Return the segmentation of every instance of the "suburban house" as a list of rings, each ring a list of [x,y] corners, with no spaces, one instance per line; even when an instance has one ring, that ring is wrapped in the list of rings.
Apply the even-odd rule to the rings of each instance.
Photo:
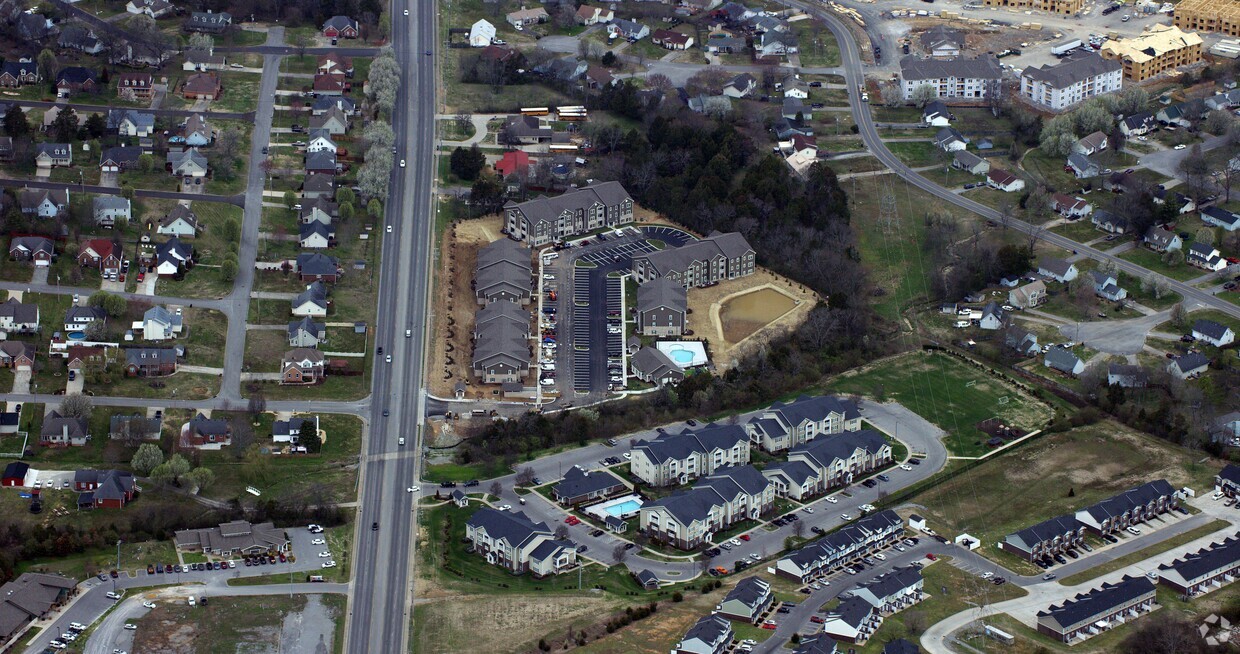
[[[143,138],[152,136],[155,126],[155,114],[131,109],[110,109],[107,114],[106,123],[108,130],[115,130],[119,135]]]
[[[922,123],[931,127],[944,127],[949,126],[953,117],[948,108],[943,102],[936,100],[927,104],[922,110]]]
[[[983,307],[979,321],[979,328],[986,330],[998,330],[1007,325],[1007,317],[1006,313],[997,302],[992,301]]]
[[[0,368],[9,368],[17,370],[32,370],[36,356],[36,349],[33,343],[13,340],[0,341]]]
[[[686,326],[687,300],[687,289],[669,277],[660,277],[639,286],[637,293],[637,328],[639,333],[652,336],[679,336],[684,333]]]
[[[1059,371],[1074,377],[1082,373],[1085,368],[1085,363],[1070,350],[1062,347],[1052,347],[1045,353],[1044,360],[1044,364],[1047,368]]]
[[[790,97],[804,100],[809,97],[810,87],[807,81],[801,80],[798,75],[791,75],[784,78],[781,84],[780,90],[782,90],[783,97]]]
[[[200,552],[220,557],[228,558],[289,551],[290,542],[284,530],[276,527],[270,522],[255,524],[241,520],[221,524],[217,527],[198,529],[179,530],[174,533],[174,540],[178,550],[189,552]]]
[[[541,7],[532,7],[510,12],[506,16],[507,22],[515,28],[520,30],[527,26],[546,22],[550,19],[547,11]]]
[[[42,168],[65,167],[72,165],[72,149],[71,144],[65,143],[38,143],[36,147],[35,162],[37,167]]]
[[[78,331],[84,331],[93,322],[98,321],[102,323],[106,323],[107,314],[102,308],[90,306],[82,306],[72,305],[67,309],[64,324],[64,330],[67,332]]]
[[[1229,264],[1217,249],[1208,244],[1195,240],[1186,251],[1186,263],[1207,270],[1216,272],[1225,269]]]
[[[613,39],[621,38],[633,42],[638,41],[650,35],[650,30],[648,26],[637,22],[623,19],[615,19],[607,25],[608,38]]]
[[[212,72],[199,72],[191,75],[185,80],[181,90],[184,98],[192,100],[203,99],[213,101],[219,98],[222,91],[220,76]]]
[[[736,232],[726,233],[713,232],[709,237],[690,242],[678,248],[668,248],[633,257],[632,266],[635,279],[640,285],[662,276],[670,278],[686,287],[700,287],[726,280],[752,275],[755,269],[755,252],[742,235]]]
[[[1150,228],[1143,239],[1143,243],[1152,250],[1159,252],[1164,252],[1182,249],[1183,243],[1177,233],[1156,226]]]
[[[190,207],[183,204],[177,203],[159,223],[155,233],[179,238],[196,236],[199,229],[199,222],[197,217]]]
[[[343,73],[328,73],[324,74],[320,73],[315,75],[312,82],[311,89],[313,93],[318,95],[337,96],[342,95],[350,90],[351,84]]]
[[[509,202],[504,207],[506,225],[509,236],[536,247],[607,227],[616,227],[634,222],[634,200],[618,182],[605,182],[591,185],[553,197],[542,197],[521,203]]]
[[[922,33],[918,38],[920,46],[927,54],[936,59],[952,59],[960,56],[965,45],[964,35],[959,31],[939,25],[931,28]]]
[[[952,167],[976,175],[984,175],[988,173],[991,167],[988,161],[972,153],[968,152],[963,149],[960,149],[953,152],[953,156]]]
[[[531,573],[536,577],[544,577],[565,571],[577,566],[576,545],[570,540],[555,540],[552,532],[545,523],[535,523],[522,512],[501,511],[490,508],[481,508],[470,517],[466,524],[466,537],[472,545],[473,552],[482,555],[489,564],[496,565],[515,574]]]
[[[205,12],[194,11],[183,25],[183,29],[188,32],[200,32],[210,34],[222,34],[232,23],[232,16],[226,12],[213,12],[209,10]]]
[[[151,73],[128,72],[117,75],[117,94],[120,99],[133,101],[138,100],[150,100],[153,96],[154,77]]]
[[[934,89],[938,98],[982,99],[998,92],[1003,71],[997,58],[992,55],[985,55],[974,59],[963,58],[943,59],[918,59],[914,57],[905,57],[900,62],[900,82],[903,100],[912,100],[914,89],[927,84]]]
[[[1187,379],[1206,372],[1209,366],[1209,360],[1204,354],[1193,352],[1181,356],[1173,357],[1167,368],[1168,372],[1180,379]]]
[[[1217,206],[1201,209],[1200,213],[1201,219],[1206,225],[1220,227],[1229,232],[1233,232],[1240,227],[1240,215]]]
[[[180,438],[181,446],[207,450],[218,450],[231,443],[232,430],[231,426],[227,420],[207,418],[203,413],[197,413],[194,417],[182,425]]]
[[[751,75],[747,73],[742,73],[727,81],[722,88],[722,94],[732,98],[740,98],[747,97],[756,88],[757,80]]]
[[[1072,146],[1072,151],[1084,155],[1089,156],[1106,150],[1108,146],[1108,140],[1106,134],[1100,131],[1096,131],[1076,141]]]
[[[1106,583],[1086,593],[1079,593],[1061,605],[1053,605],[1037,613],[1037,631],[1065,643],[1080,641],[1136,618],[1152,610],[1157,605],[1155,584],[1146,577],[1133,577],[1125,575],[1119,583]]]
[[[1082,198],[1078,198],[1060,193],[1056,193],[1052,195],[1053,207],[1056,212],[1071,220],[1083,217],[1089,215],[1093,210],[1092,204]]]
[[[293,316],[318,318],[325,317],[328,309],[327,290],[325,284],[316,281],[306,286],[305,290],[295,296],[292,302],[291,312]]]
[[[327,224],[317,222],[303,223],[299,224],[298,244],[304,249],[325,249],[335,245],[335,230]]]
[[[344,272],[336,259],[320,253],[300,253],[295,261],[295,267],[301,281],[306,282],[321,281],[335,283]]]
[[[1229,498],[1240,496],[1240,465],[1228,463],[1215,477],[1215,483],[1216,489],[1220,491]]]
[[[109,422],[109,438],[127,440],[131,435],[140,440],[159,440],[162,430],[162,421],[158,418],[150,418],[137,414],[131,415],[113,415]]]
[[[490,45],[496,37],[496,29],[494,25],[485,19],[480,19],[470,27],[468,35],[468,43],[471,47],[478,48],[482,48]]]
[[[70,577],[48,574],[27,572],[0,587],[0,596],[3,600],[0,604],[0,644],[8,644],[26,629],[31,622],[50,618],[54,610],[59,609],[67,604],[69,600],[78,594],[78,580]]]
[[[358,21],[347,16],[339,15],[335,15],[325,21],[321,31],[323,36],[330,39],[336,39],[340,38],[353,39],[360,37],[360,31]]]
[[[1142,388],[1148,386],[1149,376],[1145,369],[1138,365],[1118,364],[1111,363],[1108,367],[1107,385],[1128,388]]]
[[[292,417],[287,420],[277,420],[273,422],[272,432],[273,442],[278,443],[289,443],[293,445],[299,444],[302,433],[315,434],[319,431],[319,419],[317,415],[308,417]]]
[[[141,14],[156,19],[166,16],[172,13],[177,9],[167,0],[129,0],[125,7],[126,11],[131,14]]]
[[[684,484],[696,478],[712,474],[719,469],[730,466],[744,466],[750,462],[749,438],[744,429],[736,425],[718,425],[713,423],[691,430],[685,430],[676,434],[664,433],[653,439],[639,442],[632,448],[631,461],[631,473],[646,484],[653,486],[667,486]]]
[[[335,180],[333,175],[309,175],[305,177],[302,188],[302,198],[309,200],[317,200],[322,199],[330,202],[335,197]]]
[[[307,152],[305,156],[304,167],[307,174],[325,174],[334,175],[338,173],[341,169],[335,152],[328,150],[321,150],[314,152]]]
[[[772,606],[774,602],[774,597],[770,583],[756,577],[749,577],[742,580],[728,592],[716,608],[715,613],[731,620],[743,621],[753,624],[757,624]]]
[[[185,140],[185,144],[190,147],[200,147],[207,146],[214,142],[215,138],[215,130],[211,127],[203,114],[193,114],[186,119],[182,127],[181,132]]]
[[[1085,179],[1099,176],[1102,172],[1103,168],[1096,162],[1091,159],[1086,155],[1078,152],[1071,152],[1066,159],[1066,166],[1074,175],[1078,179]]]
[[[1024,180],[1011,172],[996,168],[992,168],[987,174],[986,181],[987,185],[993,188],[1007,192],[1013,192],[1023,190],[1025,186]]]
[[[308,385],[322,382],[326,378],[325,358],[322,352],[316,349],[306,348],[296,348],[285,353],[282,359],[280,383],[284,385]]]
[[[331,139],[331,135],[327,130],[319,129],[315,129],[310,132],[308,140],[304,148],[306,152],[329,151],[336,154],[339,146]]]
[[[1057,65],[1031,66],[1024,68],[1021,74],[1020,95],[1030,102],[1057,112],[1062,111],[1091,97],[1115,92],[1121,90],[1123,79],[1122,65],[1117,61],[1104,59],[1091,50],[1067,57]]]
[[[631,356],[629,360],[631,371],[634,377],[642,381],[660,386],[681,382],[685,376],[684,370],[665,353],[656,347],[643,347]]]
[[[175,276],[184,272],[193,263],[193,248],[173,236],[166,241],[157,245],[154,254],[155,272],[161,276]]]
[[[125,348],[125,371],[127,376],[134,377],[145,377],[166,376],[175,373],[177,368],[177,350],[173,348]]]
[[[140,324],[143,340],[152,341],[158,341],[174,339],[180,335],[183,329],[182,313],[180,309],[173,312],[162,306],[157,305],[146,311]]]
[[[30,468],[29,464],[19,461],[14,461],[9,463],[5,466],[1,485],[4,487],[17,487],[26,485],[26,478],[29,472]],[[9,415],[17,412],[7,412],[3,415]]]
[[[1006,536],[999,544],[1000,548],[1031,562],[1039,559],[1048,558],[1079,546],[1084,540],[1086,527],[1070,514],[1049,519]]]
[[[531,363],[530,334],[531,317],[529,312],[511,301],[496,301],[480,309],[475,315],[474,346],[471,369],[487,384],[498,384],[520,382],[528,375]]]
[[[1010,327],[1005,331],[1004,338],[1004,346],[1014,350],[1019,354],[1026,357],[1035,356],[1041,353],[1041,347],[1039,346],[1036,334],[1025,329],[1014,327]]]
[[[73,489],[80,493],[77,503],[78,507],[103,508],[122,508],[133,499],[137,489],[133,474],[127,471],[86,469],[74,471]]]
[[[1050,257],[1039,260],[1038,265],[1038,273],[1043,276],[1053,279],[1061,283],[1069,282],[1077,278],[1078,271],[1074,264],[1062,259]]]
[[[326,340],[326,323],[317,323],[307,316],[298,321],[289,321],[287,331],[289,346],[293,348],[315,348]]]
[[[77,260],[79,266],[92,268],[97,270],[105,277],[115,277],[120,272],[123,253],[121,243],[108,239],[90,239],[82,242],[79,246],[79,252]]]
[[[209,164],[207,157],[200,152],[195,146],[179,151],[169,151],[166,155],[166,169],[175,176],[191,178],[203,178],[208,174]]]
[[[841,528],[784,556],[776,562],[776,575],[802,583],[806,583],[834,572],[854,560],[878,551],[900,539],[904,531],[904,522],[893,510],[884,510],[846,524]]]
[[[484,305],[503,300],[524,305],[531,301],[533,290],[533,271],[531,262],[532,254],[530,249],[517,242],[507,238],[502,238],[480,248],[477,254],[474,277],[475,296],[478,303]]]
[[[1144,521],[1172,510],[1178,503],[1177,491],[1164,479],[1158,479],[1126,491],[1088,507],[1076,511],[1075,518],[1090,531],[1100,535],[1122,530],[1135,523]]]
[[[24,59],[6,60],[0,68],[0,88],[18,88],[24,85],[39,83],[42,79],[35,62]]]
[[[1200,319],[1194,322],[1191,333],[1194,338],[1208,343],[1216,347],[1223,347],[1232,344],[1235,339],[1235,332],[1229,327],[1212,320]]]
[[[776,402],[746,423],[744,428],[752,443],[769,452],[776,452],[799,446],[820,436],[860,431],[861,415],[855,402],[834,396],[802,396],[789,403]]]
[[[725,54],[740,53],[744,52],[747,46],[746,40],[742,38],[730,36],[723,36],[716,34],[711,34],[705,44],[705,50],[710,53],[715,54]]]
[[[16,261],[30,261],[36,266],[49,266],[54,256],[54,246],[52,241],[46,237],[28,236],[13,237],[10,242],[9,255],[10,259]]]
[[[1160,583],[1171,588],[1180,594],[1189,597],[1199,596],[1231,584],[1240,574],[1240,534],[1237,534],[1177,559],[1168,564],[1159,564],[1158,571]]]
[[[552,487],[551,492],[554,499],[563,506],[570,506],[611,497],[628,491],[629,487],[619,478],[606,469],[591,471],[574,465],[565,474],[562,480]]]
[[[94,71],[83,67],[71,66],[63,69],[57,74],[55,82],[58,97],[65,97],[77,93],[96,93],[101,90],[101,86]]]
[[[946,152],[951,152],[962,151],[966,149],[968,141],[959,131],[950,126],[941,128],[935,134],[933,141],[936,147]]]
[[[722,468],[702,479],[690,489],[647,502],[640,507],[640,531],[653,539],[667,543],[680,549],[690,550],[711,539],[715,533],[723,531],[742,521],[756,519],[774,508],[775,493],[774,485],[752,465]]]
[[[576,11],[576,17],[578,24],[588,26],[600,23],[608,23],[614,19],[614,12],[610,9],[591,6],[583,3]]]
[[[140,158],[145,152],[141,146],[116,146],[107,148],[102,151],[99,166],[102,173],[118,173],[135,169],[139,166]]]
[[[41,218],[53,218],[64,212],[68,212],[70,204],[69,200],[70,196],[68,189],[53,189],[47,190],[22,188],[17,193],[17,201],[22,214],[33,214]]]
[[[723,654],[729,650],[734,637],[731,625],[727,619],[715,614],[710,614],[699,619],[686,633],[679,643],[675,644],[672,654]]]
[[[1118,280],[1116,276],[1097,271],[1090,271],[1093,286],[1096,295],[1104,299],[1116,302],[1124,300],[1127,296],[1127,290],[1118,286]]]
[[[652,36],[652,42],[668,50],[686,50],[694,45],[694,39],[691,35],[672,30],[660,29],[654,32]]]
[[[7,336],[17,334],[33,334],[39,331],[40,314],[38,305],[34,303],[23,303],[15,298],[11,298],[0,304],[0,331]]]
[[[1126,139],[1147,134],[1150,130],[1157,126],[1156,118],[1149,112],[1140,112],[1126,117],[1119,122],[1119,129]]]
[[[44,418],[40,433],[40,444],[44,446],[57,446],[61,447],[74,446],[84,446],[91,437],[86,420],[79,418],[63,416],[56,410],[51,410]]]
[[[867,429],[840,433],[832,437],[815,440],[790,448],[787,461],[802,461],[815,470],[824,490],[838,486],[852,484],[860,478],[892,462],[892,447],[881,434],[872,430]]]

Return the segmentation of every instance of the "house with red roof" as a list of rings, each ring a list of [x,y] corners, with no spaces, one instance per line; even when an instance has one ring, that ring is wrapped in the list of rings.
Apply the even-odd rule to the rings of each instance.
[[[496,171],[503,179],[514,174],[524,174],[528,172],[530,164],[530,158],[527,152],[519,150],[514,150],[505,153],[502,158],[493,165]]]
[[[120,244],[108,239],[88,239],[81,243],[77,259],[80,266],[98,269],[105,276],[118,274],[121,267],[121,258],[122,252]]]

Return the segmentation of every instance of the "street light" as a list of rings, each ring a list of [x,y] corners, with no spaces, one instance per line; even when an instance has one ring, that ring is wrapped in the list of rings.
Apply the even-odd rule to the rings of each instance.
[[[117,561],[115,570],[117,575],[113,577],[113,590],[115,593],[116,589],[117,580],[119,577],[119,572],[121,568],[121,545],[124,540],[118,539],[117,542]]]

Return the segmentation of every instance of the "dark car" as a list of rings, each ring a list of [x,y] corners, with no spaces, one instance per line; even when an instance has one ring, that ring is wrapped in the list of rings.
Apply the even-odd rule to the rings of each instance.
[[[885,474],[881,474],[876,477],[881,481],[884,482],[888,482],[890,481],[890,477]]]
[[[586,545],[579,545],[576,550],[579,553],[585,552],[588,549]]]
[[[786,614],[790,613],[791,609],[785,606],[782,606],[777,609],[777,613]]]
[[[872,479],[868,479],[861,483],[864,486],[868,488],[872,488],[876,486],[878,482]]]
[[[1078,559],[1079,555],[1075,550],[1069,549],[1070,550],[1066,550],[1066,554],[1071,558],[1074,559]]]
[[[1067,564],[1067,559],[1061,554],[1057,554],[1052,558],[1058,563],[1063,564]]]
[[[463,484],[467,487],[474,487],[479,486],[480,481],[476,480],[470,480]]]
[[[377,531],[379,528],[379,523],[377,522],[373,522],[371,527],[372,531]]]
[[[825,530],[822,528],[817,526],[813,526],[810,531],[816,534],[820,534],[820,535],[825,533]]]
[[[155,573],[155,569],[154,565],[148,564],[147,569],[147,573],[148,575],[153,574]]]
[[[443,488],[452,488],[456,487],[456,482],[447,481],[443,482],[439,485]]]
[[[635,547],[636,546],[632,543],[625,543],[624,548],[625,550],[629,550]]]
[[[697,421],[693,419],[690,419],[685,422],[690,426],[697,426]]]

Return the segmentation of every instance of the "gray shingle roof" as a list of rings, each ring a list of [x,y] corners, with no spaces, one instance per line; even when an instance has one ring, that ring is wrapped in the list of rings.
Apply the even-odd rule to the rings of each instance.
[[[671,272],[685,272],[695,261],[708,261],[714,258],[721,257],[731,260],[743,257],[754,250],[740,233],[733,232],[724,234],[717,233],[705,238],[691,242],[679,248],[668,248],[647,254],[643,256],[660,276],[664,276]]]
[[[960,79],[1002,79],[1002,69],[998,61],[993,55],[985,55],[974,59],[958,58],[945,60],[935,59],[919,59],[912,57],[907,57],[901,60],[901,77],[906,80],[928,80],[952,77]]]
[[[296,260],[296,265],[297,269],[301,274],[312,275],[325,275],[329,276],[338,274],[338,262],[335,258],[316,252],[299,254]]]
[[[633,370],[644,376],[656,379],[661,379],[671,372],[684,371],[663,352],[654,347],[643,347],[630,358],[630,365]]]
[[[1052,347],[1045,355],[1044,361],[1046,366],[1067,373],[1073,373],[1076,367],[1081,361],[1072,351],[1065,348],[1057,347]]]
[[[307,286],[306,290],[298,294],[294,299],[292,303],[294,307],[298,306],[307,302],[311,302],[322,307],[327,307],[327,293],[326,286],[321,282],[316,281]]]
[[[1145,594],[1155,592],[1154,584],[1146,577],[1133,577],[1125,576],[1119,583],[1103,585],[1086,593],[1078,593],[1073,600],[1067,600],[1061,606],[1051,605],[1047,610],[1038,612],[1038,618],[1047,617],[1064,628],[1090,621],[1096,617],[1109,615],[1114,608],[1128,603]]]
[[[1223,338],[1226,332],[1229,328],[1215,321],[1206,319],[1200,319],[1195,321],[1192,327],[1192,331],[1203,334],[1212,339],[1217,340]]]
[[[668,308],[684,314],[687,309],[687,292],[684,286],[668,278],[661,277],[650,281],[640,286],[637,291],[637,308],[640,313],[660,308]]]
[[[551,532],[545,523],[535,523],[522,512],[501,511],[484,507],[475,512],[469,519],[467,524],[475,529],[482,528],[493,540],[505,540],[511,545],[518,547],[528,542],[540,534],[550,536]]]
[[[1045,520],[1041,522],[1016,532],[1005,537],[1005,541],[1013,541],[1024,549],[1031,549],[1036,543],[1051,540],[1066,533],[1075,531],[1083,526],[1073,515],[1064,515]]]
[[[37,322],[39,315],[39,310],[38,305],[31,303],[23,303],[14,298],[11,298],[0,304],[0,318],[6,318],[15,323],[30,323]]]
[[[565,474],[563,479],[553,487],[553,492],[561,497],[574,497],[602,491],[617,485],[623,485],[623,481],[607,470],[599,470],[588,472],[577,466],[573,466]]]
[[[1099,522],[1118,516],[1154,501],[1158,498],[1164,496],[1171,497],[1176,491],[1165,479],[1158,479],[1141,485],[1085,508],[1081,510],[1087,513]]]
[[[1122,70],[1122,63],[1118,60],[1108,60],[1093,52],[1088,52],[1075,55],[1065,59],[1057,65],[1045,65],[1041,67],[1031,66],[1024,69],[1022,76],[1028,77],[1034,80],[1043,82],[1055,89],[1063,89],[1090,78],[1110,72]]]
[[[1209,365],[1209,359],[1201,353],[1193,352],[1178,357],[1174,357],[1172,365],[1176,366],[1183,374]]]
[[[672,459],[681,460],[696,452],[706,453],[716,449],[729,450],[738,444],[748,442],[748,437],[743,428],[737,425],[719,425],[712,423],[694,430],[686,430],[677,434],[665,433],[652,440],[639,442],[634,449],[644,450],[650,459],[656,463]]]
[[[737,601],[752,609],[757,608],[771,594],[771,587],[768,583],[756,577],[748,577],[743,579],[730,591],[725,596],[722,602]]]
[[[789,455],[801,453],[807,456],[817,463],[820,469],[830,466],[836,459],[848,459],[858,448],[870,453],[874,453],[880,450],[886,443],[885,438],[878,432],[866,429],[854,432],[845,432],[825,438],[820,438],[795,446],[789,451]]]
[[[1210,574],[1217,570],[1234,567],[1240,560],[1240,533],[1219,542],[1213,543],[1208,547],[1187,555],[1181,559],[1175,559],[1172,563],[1159,565],[1159,571],[1173,571],[1180,576],[1183,580],[1191,582]]]

